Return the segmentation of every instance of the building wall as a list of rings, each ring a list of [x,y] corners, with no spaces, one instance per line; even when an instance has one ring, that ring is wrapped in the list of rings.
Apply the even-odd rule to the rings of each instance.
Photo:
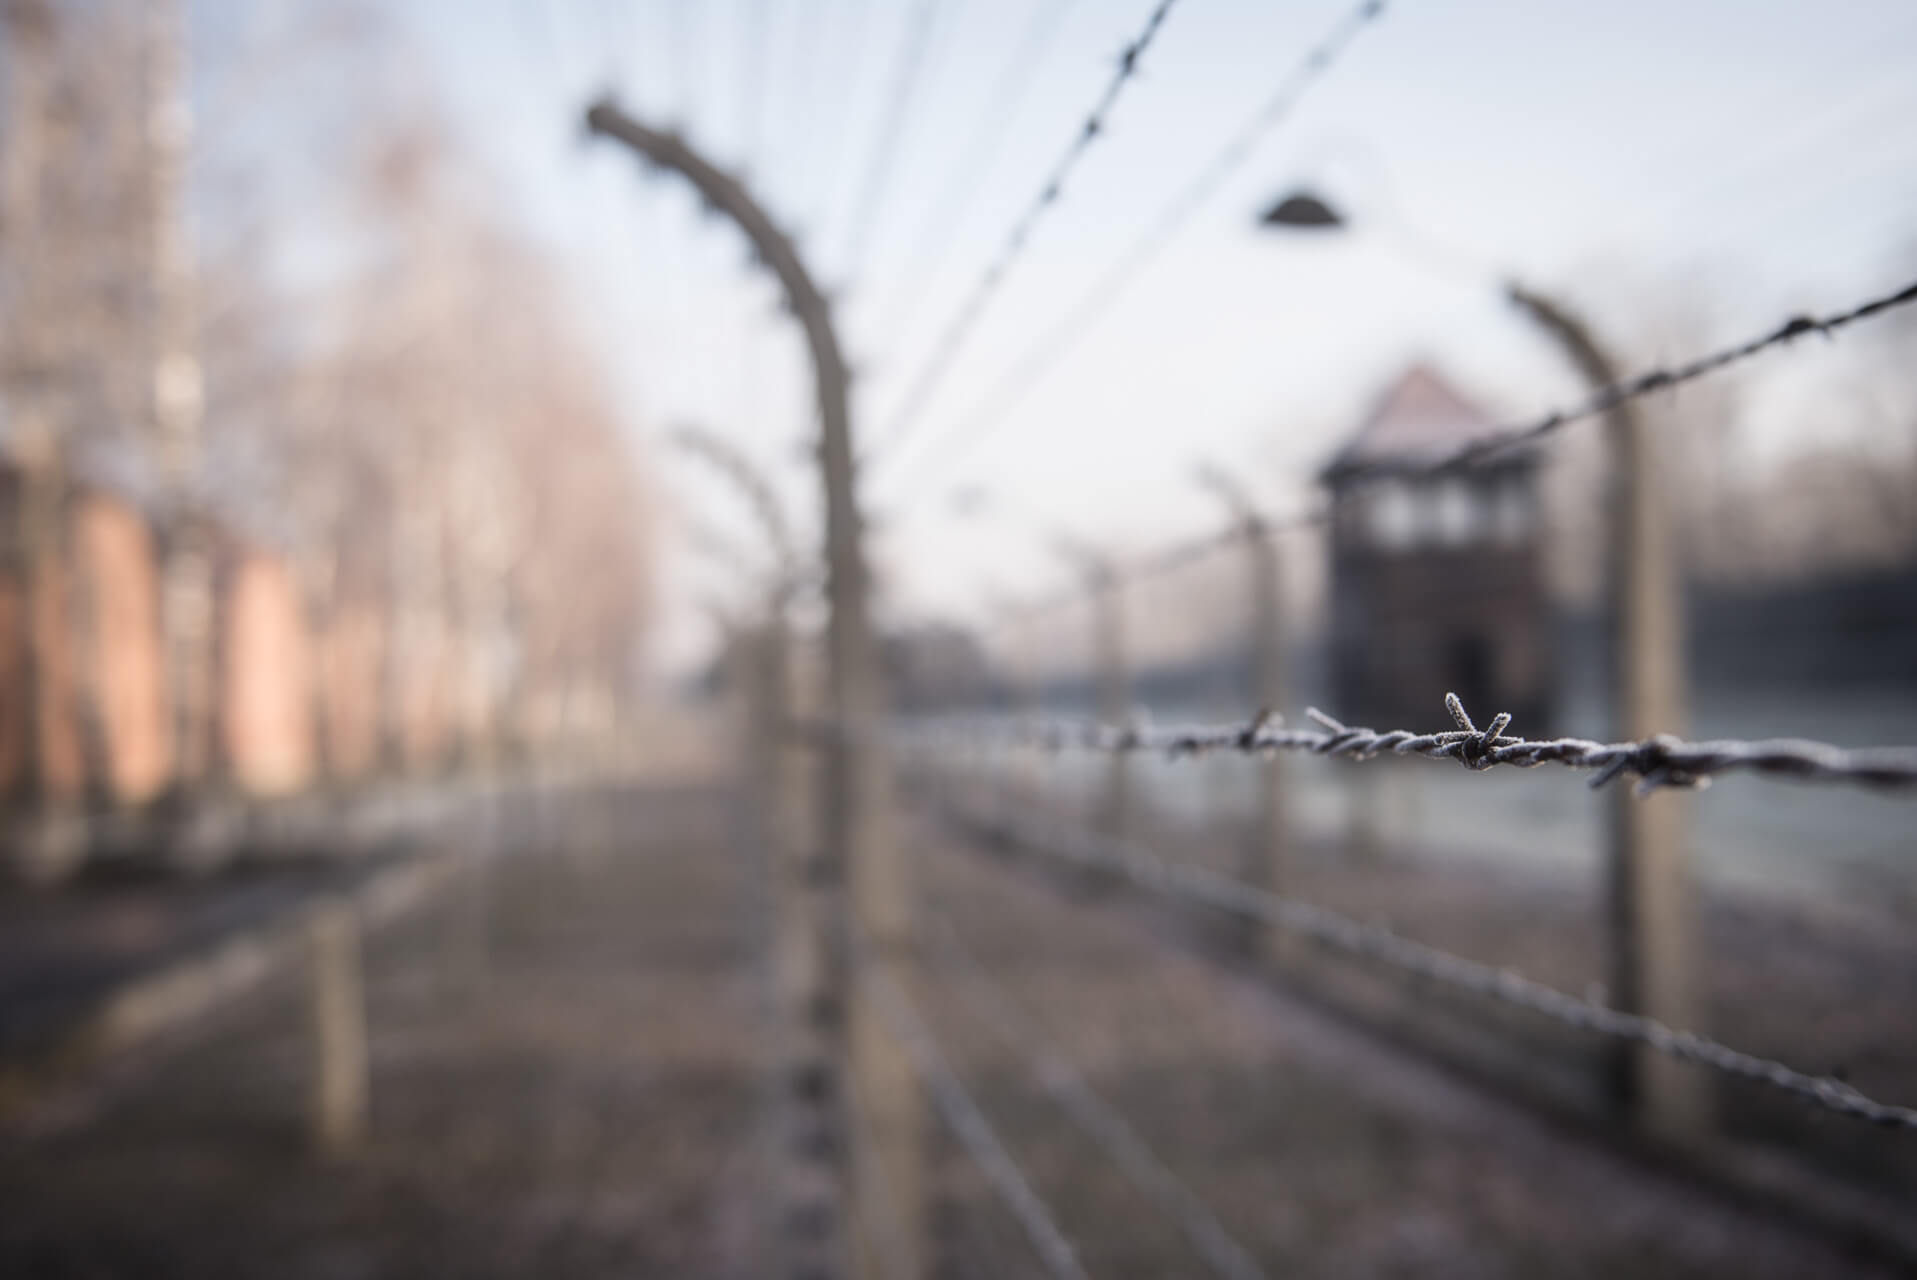
[[[332,781],[364,780],[380,766],[382,720],[381,677],[384,666],[385,635],[382,611],[366,601],[336,602],[327,622],[317,635],[319,688],[325,775]]]
[[[224,744],[233,780],[244,790],[261,795],[287,794],[313,780],[313,694],[308,635],[300,597],[291,573],[280,559],[260,552],[241,551],[231,573],[221,613],[224,678],[222,705]]]
[[[90,632],[82,647],[91,672],[87,683],[100,731],[102,778],[93,779],[107,797],[119,804],[137,804],[155,797],[169,782],[172,738],[166,687],[157,554],[153,537],[143,518],[126,504],[104,494],[83,495],[75,512],[74,549],[86,602],[82,614]]]

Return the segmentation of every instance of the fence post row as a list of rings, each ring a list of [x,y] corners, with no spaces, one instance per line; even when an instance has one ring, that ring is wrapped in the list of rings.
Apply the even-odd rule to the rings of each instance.
[[[857,968],[875,969],[872,980],[903,982],[912,964],[909,901],[903,863],[892,830],[886,766],[877,742],[882,710],[858,511],[847,371],[828,305],[795,248],[743,185],[710,163],[679,137],[643,126],[606,100],[586,112],[588,130],[624,143],[645,160],[688,179],[710,206],[736,223],[780,282],[812,355],[821,422],[820,459],[824,494],[829,616],[826,645],[831,718],[836,731],[825,736],[820,847],[808,874],[818,880],[826,918],[825,997],[809,1014],[839,1026],[851,1084],[838,1103],[835,1140],[850,1155],[850,1264],[858,1275],[919,1276],[923,1261],[921,1139],[923,1107],[910,1061],[887,1033]]]

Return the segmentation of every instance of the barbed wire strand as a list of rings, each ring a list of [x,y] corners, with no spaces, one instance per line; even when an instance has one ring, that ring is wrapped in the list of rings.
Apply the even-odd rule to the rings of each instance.
[[[862,977],[878,1012],[931,1093],[934,1105],[967,1153],[1018,1220],[1050,1275],[1068,1280],[1089,1280],[1073,1247],[951,1067],[926,1023],[921,1019],[902,987],[889,974],[866,964]]]
[[[848,221],[845,260],[862,251],[870,256],[872,231],[885,206],[900,147],[910,121],[938,13],[939,0],[921,0],[908,19],[908,26],[900,52],[887,104],[861,192]]]
[[[920,454],[915,474],[928,474],[933,460],[943,456],[951,466],[953,453],[963,454],[982,445],[1005,421],[1013,410],[1084,338],[1217,192],[1254,156],[1267,135],[1289,117],[1310,87],[1331,69],[1364,28],[1384,14],[1386,0],[1363,0],[1289,73],[1276,90],[1146,228],[1058,324],[1042,337],[997,385],[978,409]]]
[[[988,110],[962,159],[951,168],[951,181],[930,207],[930,214],[902,261],[916,271],[916,283],[899,287],[880,332],[897,335],[906,333],[912,316],[912,304],[924,293],[925,271],[918,265],[943,259],[946,246],[1000,158],[1013,121],[1075,0],[1053,0],[1034,11],[1016,48],[983,100]]]
[[[1254,526],[1243,520],[1166,547],[1153,554],[1125,564],[1112,563],[1102,586],[1119,588],[1177,573],[1226,550],[1244,545],[1249,537],[1268,538],[1280,533],[1323,525],[1329,514],[1322,510],[1275,518],[1261,517]],[[1007,616],[1013,621],[1024,622],[1083,601],[1092,590],[1084,582],[1075,582],[1062,590],[1026,601]]]
[[[1812,333],[1828,338],[1856,322],[1917,302],[1917,280],[1848,308],[1820,316],[1800,312],[1764,333],[1681,364],[1656,368],[1603,388],[1567,408],[1550,412],[1532,421],[1502,428],[1450,449],[1417,457],[1352,464],[1338,470],[1341,480],[1392,475],[1430,475],[1464,469],[1532,443],[1577,422],[1598,417],[1623,404],[1649,394],[1679,386],[1747,360],[1773,348],[1785,346]]]
[[[1008,817],[982,818],[947,808],[946,815],[977,836],[1005,841],[1034,854],[1118,873],[1142,889],[1221,911],[1307,937],[1317,943],[1399,971],[1524,1010],[1578,1030],[1629,1043],[1730,1076],[1774,1088],[1811,1105],[1886,1128],[1917,1132],[1917,1109],[1878,1102],[1841,1080],[1802,1073],[1783,1063],[1738,1051],[1694,1032],[1675,1030],[1647,1016],[1623,1012],[1565,993],[1514,972],[1461,957],[1316,905],[1277,895],[1189,863],[1165,861],[1145,851],[1081,829],[1055,824],[1038,833]]]
[[[949,918],[942,918],[935,937],[945,967],[960,974],[959,995],[999,1039],[1021,1051],[1038,1083],[1158,1209],[1176,1222],[1211,1270],[1227,1280],[1264,1280],[1267,1274],[1224,1227],[1207,1204],[1166,1166],[1124,1118],[1089,1086],[1080,1070],[1048,1043],[1039,1019],[1021,1008],[1009,991],[992,976]]]
[[[1173,758],[1223,752],[1257,755],[1293,749],[1327,756],[1367,761],[1385,753],[1455,761],[1476,772],[1499,766],[1531,768],[1549,764],[1596,771],[1589,785],[1597,789],[1624,775],[1634,776],[1639,795],[1661,788],[1700,788],[1720,774],[1744,773],[1803,782],[1852,784],[1888,790],[1917,789],[1917,747],[1847,748],[1800,738],[1688,741],[1662,734],[1638,742],[1606,743],[1571,737],[1533,740],[1506,733],[1512,715],[1500,712],[1483,730],[1477,728],[1455,692],[1445,694],[1445,705],[1457,728],[1431,733],[1348,726],[1313,707],[1305,712],[1318,729],[1286,729],[1275,715],[1261,713],[1245,723],[1162,727],[1057,721],[988,726],[926,725],[907,733],[907,743],[1026,746],[1055,751],[1158,754]]]
[[[910,431],[995,295],[1029,244],[1034,229],[1050,209],[1059,203],[1065,183],[1096,141],[1105,134],[1107,118],[1129,83],[1139,75],[1143,58],[1178,0],[1157,0],[1140,34],[1122,50],[1113,76],[1034,197],[1015,222],[992,259],[943,330],[909,385],[900,405],[877,444],[880,450],[894,449]]]

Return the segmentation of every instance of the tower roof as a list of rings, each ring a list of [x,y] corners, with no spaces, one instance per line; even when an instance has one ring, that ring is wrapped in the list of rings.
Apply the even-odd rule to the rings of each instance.
[[[1353,468],[1398,462],[1411,463],[1454,449],[1495,432],[1499,425],[1426,363],[1415,364],[1405,372],[1378,400],[1360,427],[1326,467],[1322,478],[1333,483]],[[1510,464],[1523,464],[1525,455],[1512,454]]]

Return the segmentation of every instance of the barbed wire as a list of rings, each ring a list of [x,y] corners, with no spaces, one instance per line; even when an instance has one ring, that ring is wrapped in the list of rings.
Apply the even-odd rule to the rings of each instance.
[[[1034,9],[1024,34],[984,99],[989,108],[970,146],[950,171],[950,180],[940,197],[934,201],[916,239],[902,261],[915,271],[915,279],[898,282],[881,332],[897,335],[907,334],[914,310],[912,305],[924,292],[925,270],[919,265],[943,259],[946,246],[996,165],[1019,108],[1029,90],[1074,0],[1052,0]]]
[[[1140,34],[1121,51],[1113,76],[1034,197],[1014,223],[1000,247],[938,338],[907,390],[896,413],[876,444],[885,451],[898,446],[951,366],[979,319],[1025,250],[1036,225],[1061,199],[1066,181],[1095,142],[1106,132],[1106,119],[1129,83],[1139,75],[1143,56],[1163,26],[1177,0],[1157,0]]]
[[[950,919],[941,919],[937,935],[940,953],[948,968],[962,971],[961,997],[1002,1041],[1019,1049],[1030,1065],[1033,1076],[1080,1128],[1097,1143],[1135,1186],[1177,1224],[1212,1270],[1228,1280],[1264,1280],[1267,1274],[1222,1225],[1205,1202],[1160,1159],[1122,1116],[1092,1089],[1078,1069],[1048,1044],[1038,1019],[1022,1010],[1009,992],[993,978]]]
[[[1001,426],[1013,409],[1075,348],[1140,275],[1171,244],[1188,223],[1255,154],[1261,141],[1290,116],[1309,87],[1328,72],[1364,27],[1384,14],[1386,0],[1362,0],[1288,75],[1269,99],[1254,113],[1066,315],[999,383],[979,409],[942,438],[951,445],[944,453],[948,473],[954,453],[976,449]],[[921,474],[941,452],[938,443],[918,456]]]
[[[1688,741],[1662,734],[1638,742],[1606,743],[1571,737],[1533,740],[1506,734],[1512,715],[1502,712],[1479,730],[1455,693],[1445,694],[1445,705],[1457,728],[1429,733],[1348,726],[1313,707],[1305,712],[1318,729],[1286,729],[1268,712],[1243,723],[1166,727],[1054,721],[974,726],[931,725],[912,730],[906,740],[940,746],[1013,745],[1052,750],[1160,754],[1172,758],[1224,752],[1260,755],[1284,749],[1365,761],[1384,754],[1453,760],[1476,772],[1499,766],[1529,768],[1550,764],[1597,771],[1590,784],[1595,789],[1627,774],[1636,777],[1639,795],[1661,788],[1700,788],[1717,775],[1740,772],[1805,782],[1844,783],[1898,790],[1917,788],[1917,747],[1848,748],[1802,739]]]
[[[1532,421],[1501,428],[1456,447],[1422,456],[1348,464],[1337,471],[1341,480],[1390,475],[1432,475],[1465,469],[1543,438],[1577,422],[1602,415],[1619,406],[1653,392],[1675,388],[1811,334],[1828,337],[1857,322],[1917,302],[1917,280],[1903,287],[1827,315],[1795,314],[1765,333],[1677,365],[1655,368],[1600,389],[1574,405],[1548,413]]]
[[[1314,511],[1283,517],[1260,517],[1254,524],[1238,519],[1225,527],[1167,546],[1157,552],[1124,564],[1112,563],[1099,589],[1118,588],[1174,574],[1224,551],[1243,545],[1250,538],[1268,538],[1279,533],[1322,525],[1328,520],[1328,512]],[[1015,610],[1014,620],[1025,621],[1085,600],[1094,588],[1080,581],[1047,596],[1025,602]]]
[[[1319,906],[1272,893],[1191,864],[1167,862],[1146,851],[1082,829],[1056,825],[1037,832],[1005,816],[986,818],[962,813],[948,803],[945,816],[980,836],[1004,841],[1038,855],[1118,873],[1141,888],[1304,936],[1319,944],[1424,979],[1515,1007],[1575,1029],[1635,1045],[1730,1076],[1774,1088],[1822,1109],[1896,1130],[1917,1131],[1917,1109],[1880,1102],[1836,1078],[1809,1075],[1778,1061],[1745,1053],[1694,1032],[1677,1030],[1644,1015],[1623,1012],[1560,991],[1511,971],[1461,957]]]
[[[914,1069],[930,1092],[935,1106],[960,1143],[1020,1223],[1050,1275],[1068,1280],[1089,1280],[1071,1244],[949,1064],[927,1024],[921,1019],[901,985],[877,967],[865,964],[862,977],[880,1016],[911,1061]]]
[[[900,145],[910,120],[938,12],[939,0],[920,0],[907,20],[907,28],[890,88],[889,101],[880,119],[879,132],[859,198],[847,219],[846,260],[862,250],[869,254],[872,230],[886,204]]]

